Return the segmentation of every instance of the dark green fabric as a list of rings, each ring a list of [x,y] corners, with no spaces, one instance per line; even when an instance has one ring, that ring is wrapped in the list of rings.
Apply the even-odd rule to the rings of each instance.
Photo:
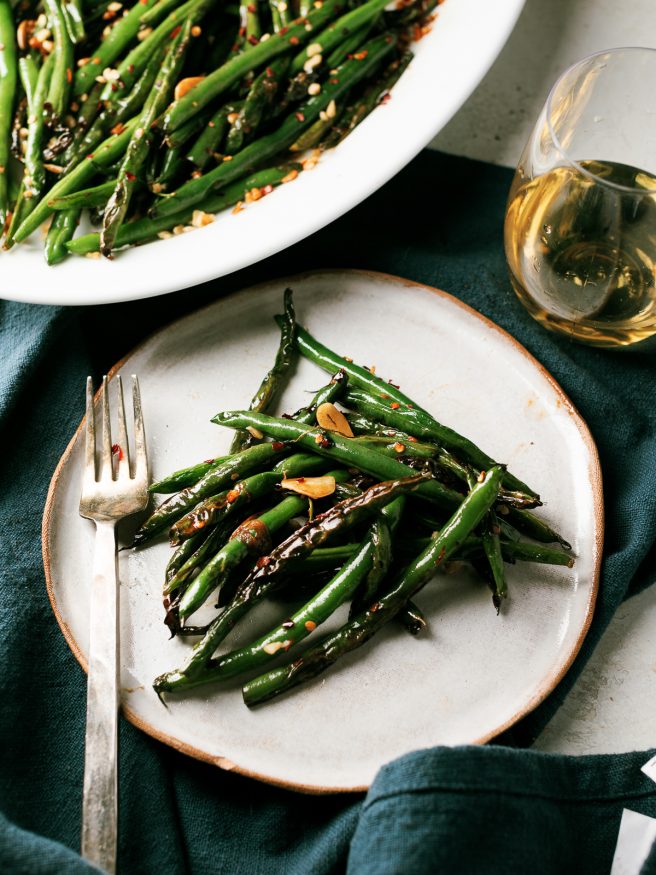
[[[497,872],[526,873],[609,873],[624,807],[652,817],[656,816],[656,783],[639,772],[646,759],[643,753],[624,756],[556,757],[532,751],[515,752],[501,747],[483,748],[461,747],[409,754],[381,770],[367,796],[352,843],[348,869],[349,875],[404,875],[409,872],[426,871],[426,860],[431,860],[435,872]],[[483,868],[482,861],[495,861]]]
[[[284,253],[226,279],[160,299],[94,308],[39,307],[0,302],[0,436],[4,450],[0,464],[0,567],[2,674],[0,682],[0,809],[16,826],[77,849],[82,776],[85,681],[53,618],[45,592],[40,551],[40,518],[50,476],[83,412],[83,383],[88,372],[97,378],[152,330],[224,293],[267,278],[328,266],[378,269],[441,287],[466,301],[513,333],[554,374],[588,421],[599,448],[605,480],[607,527],[602,587],[593,624],[579,659],[556,693],[503,740],[508,744],[527,745],[550,717],[623,598],[653,581],[656,533],[656,410],[653,400],[653,355],[619,355],[580,347],[542,331],[522,309],[508,284],[501,237],[505,200],[511,177],[508,170],[425,152],[388,185],[349,215]],[[508,784],[551,787],[553,793],[577,797],[581,774],[592,769],[579,761],[500,748],[437,750],[386,768],[361,815],[361,796],[310,798],[258,784],[190,760],[121,724],[120,853],[124,873],[323,873],[343,871],[355,831],[351,871],[402,871],[406,822],[419,816],[425,819],[424,829],[457,855],[443,861],[443,872],[468,871],[458,865],[458,847],[468,837],[463,811],[475,812],[481,825],[499,817],[508,842],[516,840],[512,820],[518,809],[510,794],[485,795],[482,789],[463,791],[452,803],[440,787],[407,793],[414,776],[460,774],[481,788],[494,785],[506,763]],[[81,869],[35,838],[16,831],[0,822],[0,872],[29,872],[21,858],[34,854],[34,872],[75,873]],[[568,806],[568,830],[561,823],[563,840],[575,841],[578,824],[603,846],[599,859],[607,859],[624,802],[622,794],[612,803],[600,801],[598,821],[577,805]],[[544,811],[537,798],[521,806],[521,818],[545,872],[561,872],[549,831],[539,828]],[[600,782],[620,772],[627,794],[641,794],[645,781],[634,765],[646,755],[598,761]],[[492,839],[469,848],[478,853],[478,872],[512,872]],[[398,844],[380,840],[380,822],[395,811],[389,837]],[[415,872],[436,871],[429,854],[416,858]],[[453,821],[439,812],[452,804],[462,813]],[[381,786],[395,788],[388,800],[376,801]],[[644,796],[642,811],[653,813],[653,797]],[[594,870],[580,863],[581,875]]]

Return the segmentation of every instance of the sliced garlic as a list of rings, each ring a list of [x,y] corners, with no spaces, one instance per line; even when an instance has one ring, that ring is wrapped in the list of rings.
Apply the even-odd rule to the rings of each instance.
[[[281,483],[281,487],[313,499],[319,499],[335,493],[336,483],[334,476],[322,476],[320,477],[304,477],[288,479],[283,479]]]
[[[205,78],[204,76],[200,76],[196,77],[188,77],[178,82],[174,91],[174,99],[179,100],[191,90],[195,86]]]
[[[327,402],[320,405],[316,412],[316,417],[318,425],[323,429],[336,432],[347,437],[353,437],[353,432],[345,416],[331,402]]]

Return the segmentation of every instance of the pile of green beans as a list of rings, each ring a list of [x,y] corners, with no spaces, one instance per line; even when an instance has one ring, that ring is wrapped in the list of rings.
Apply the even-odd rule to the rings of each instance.
[[[153,683],[158,696],[245,675],[244,700],[249,707],[281,694],[324,671],[341,656],[366,643],[384,624],[395,619],[414,636],[428,624],[413,597],[451,559],[470,562],[490,591],[497,613],[508,593],[505,563],[530,562],[571,567],[574,562],[565,539],[532,511],[541,504],[538,494],[469,440],[441,423],[393,384],[327,348],[297,323],[290,289],[284,293],[284,314],[277,318],[281,337],[275,361],[254,395],[249,410],[218,413],[212,421],[235,430],[229,455],[193,464],[151,484],[150,493],[168,495],[136,531],[134,546],[145,544],[166,531],[175,550],[167,566],[163,592],[166,623],[173,633],[198,638],[184,666],[159,676]],[[296,603],[295,610],[265,634],[241,647],[216,654],[223,641],[256,603],[271,597]],[[301,354],[332,375],[307,406],[280,418],[271,413]],[[348,622],[316,644],[315,631],[344,603],[351,604]],[[194,616],[213,596],[218,596],[218,611],[210,622],[199,626]],[[519,531],[529,531],[532,541],[520,540]],[[307,649],[297,648],[309,636],[314,638]],[[293,648],[292,658],[280,661]]]
[[[411,0],[392,10],[388,0],[249,0],[239,5],[210,0],[136,0],[130,5],[119,0],[99,4],[90,0],[39,0],[29,4],[0,0],[0,237],[6,250],[25,240],[50,221],[45,244],[46,262],[56,265],[72,254],[112,258],[119,249],[178,234],[212,223],[215,214],[232,206],[237,213],[316,163],[317,155],[306,151],[332,149],[384,100],[413,57],[407,46],[427,22],[439,0]],[[99,228],[80,235],[77,228],[83,215]]]

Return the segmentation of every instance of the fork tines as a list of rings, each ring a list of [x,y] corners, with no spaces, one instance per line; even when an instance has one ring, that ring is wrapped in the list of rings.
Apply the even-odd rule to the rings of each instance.
[[[112,437],[108,385],[108,378],[104,375],[102,383],[102,437],[99,472],[96,468],[96,438],[93,381],[91,376],[87,377],[86,394],[86,439],[85,462],[86,474],[97,482],[107,479],[135,478],[139,479],[145,476],[146,462],[146,446],[139,384],[136,375],[132,375],[133,414],[134,424],[134,446],[135,464],[131,467],[129,442],[126,421],[122,376],[116,376],[117,396],[118,442],[113,444]]]

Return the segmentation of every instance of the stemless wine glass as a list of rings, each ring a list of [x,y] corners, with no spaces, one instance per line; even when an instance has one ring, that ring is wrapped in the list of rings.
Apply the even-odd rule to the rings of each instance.
[[[593,345],[618,348],[641,342],[656,335],[656,50],[624,47],[592,55],[569,68],[554,85],[520,160],[510,192],[505,224],[505,250],[515,291],[528,310],[545,327]]]

